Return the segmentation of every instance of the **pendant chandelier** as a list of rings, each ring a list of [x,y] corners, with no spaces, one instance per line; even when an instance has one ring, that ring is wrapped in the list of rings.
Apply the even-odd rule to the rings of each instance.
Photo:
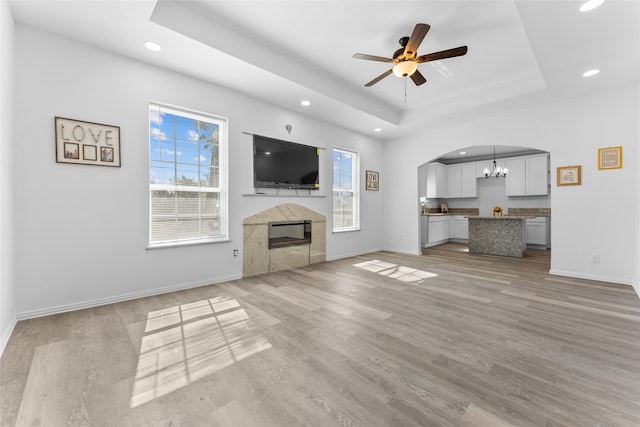
[[[506,177],[506,176],[509,171],[507,167],[502,168],[498,166],[497,167],[495,152],[495,145],[493,149],[494,150],[493,161],[491,170],[488,169],[490,168],[484,168],[483,173],[487,179],[494,176],[497,178],[502,177]]]

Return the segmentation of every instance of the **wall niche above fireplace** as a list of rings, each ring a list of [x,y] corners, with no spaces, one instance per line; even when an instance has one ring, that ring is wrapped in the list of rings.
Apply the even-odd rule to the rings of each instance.
[[[326,261],[326,219],[323,215],[297,204],[282,204],[247,218],[243,220],[243,277],[301,267],[314,263]]]

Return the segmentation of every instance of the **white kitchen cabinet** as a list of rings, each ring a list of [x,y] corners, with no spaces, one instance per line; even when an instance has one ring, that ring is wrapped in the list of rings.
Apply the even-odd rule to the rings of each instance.
[[[472,198],[477,197],[477,185],[476,170],[475,163],[466,163],[461,165],[461,198]]]
[[[509,171],[506,177],[505,192],[507,196],[522,196],[526,195],[525,186],[526,175],[525,170],[525,158],[512,158],[506,159],[505,164]]]
[[[447,181],[446,179],[447,187],[447,198],[461,198],[461,165],[448,165],[447,168]]]
[[[447,198],[470,198],[477,197],[477,191],[476,170],[475,163],[464,163],[464,164],[447,165]]]
[[[426,165],[426,198],[447,198],[446,193],[447,189],[446,184],[447,175],[446,174],[447,170],[445,165],[437,163],[430,163]]]
[[[428,216],[428,243],[430,244],[449,240],[451,237],[452,230],[451,232],[453,216],[447,215],[440,216]]]
[[[525,169],[526,173],[525,188],[526,195],[547,195],[549,191],[549,165],[548,154],[526,157],[525,160]]]
[[[549,190],[548,186],[549,178],[549,169],[548,154],[536,155],[513,158],[506,159],[506,165],[509,169],[506,179],[506,196],[522,196],[547,195]]]
[[[541,246],[548,249],[550,242],[549,218],[545,217],[539,217],[532,219],[526,219],[526,243],[529,245],[534,245]]]
[[[453,231],[452,238],[460,240],[468,240],[468,218],[461,216],[454,216],[453,223]]]

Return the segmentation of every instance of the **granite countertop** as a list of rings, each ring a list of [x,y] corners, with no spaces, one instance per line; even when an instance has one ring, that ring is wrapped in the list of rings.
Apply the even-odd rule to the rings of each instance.
[[[504,217],[509,218],[514,218],[531,219],[539,217],[551,217],[551,208],[507,208],[504,212]],[[442,213],[439,208],[427,208],[425,212],[421,212],[421,216],[464,216],[470,218],[472,217],[477,218],[495,218],[492,216],[480,216],[478,208],[449,208],[449,213]]]
[[[479,215],[479,208],[449,208],[449,212],[445,213],[441,213],[440,208],[427,208],[425,212],[421,212],[421,216],[458,216],[475,215]]]
[[[515,216],[522,215],[527,216],[532,215],[535,217],[551,217],[551,208],[508,208],[506,212],[510,215],[517,215]]]

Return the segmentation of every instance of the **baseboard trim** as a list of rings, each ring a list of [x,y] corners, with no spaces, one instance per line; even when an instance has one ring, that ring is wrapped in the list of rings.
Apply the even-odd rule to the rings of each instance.
[[[336,256],[327,257],[326,260],[328,261],[332,261],[358,256],[369,254],[381,251],[384,249],[369,249],[364,251],[359,251],[345,254],[341,254]]]
[[[421,249],[417,251],[408,251],[404,249],[394,248],[388,248],[384,249],[380,249],[380,251],[392,252],[394,253],[403,254],[407,255],[418,256],[422,255]]]
[[[14,330],[17,323],[17,319],[15,315],[12,320],[8,326],[2,333],[2,334],[0,342],[0,357],[1,357],[5,349]]]
[[[554,275],[569,277],[591,280],[605,282],[627,285],[634,286],[631,280],[614,277],[585,274],[576,272],[560,270],[553,269],[549,271],[549,274]]]
[[[243,278],[241,274],[235,274],[229,276],[214,278],[216,279],[205,280],[180,284],[163,288],[126,294],[63,305],[18,313],[15,317],[18,321],[79,310],[90,308],[121,302],[183,290],[195,288],[225,282]]]

